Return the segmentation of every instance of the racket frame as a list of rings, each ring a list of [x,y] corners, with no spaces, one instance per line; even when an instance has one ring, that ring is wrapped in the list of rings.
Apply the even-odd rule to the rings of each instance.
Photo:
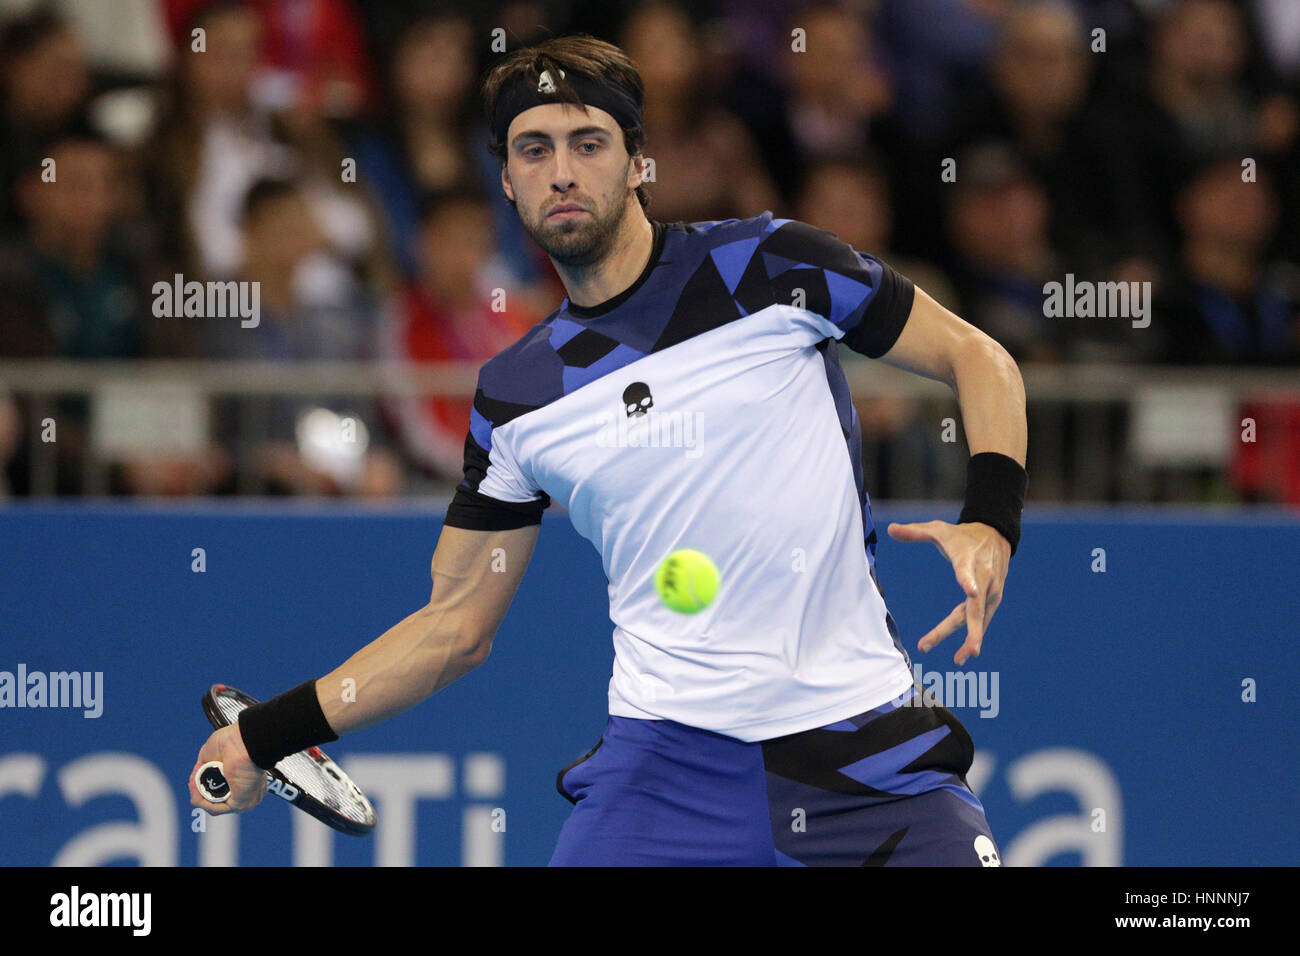
[[[366,822],[357,821],[345,816],[308,794],[304,788],[291,781],[277,766],[265,772],[268,778],[268,791],[332,828],[349,835],[362,836],[370,834],[378,820],[369,800],[344,771],[317,746],[301,751],[322,768],[333,767],[337,774],[324,770],[328,774],[342,780],[361,795],[369,811]],[[259,703],[256,699],[234,687],[218,683],[212,685],[203,696],[203,710],[215,730],[238,723],[227,719],[218,702],[218,696],[225,696],[247,706]]]

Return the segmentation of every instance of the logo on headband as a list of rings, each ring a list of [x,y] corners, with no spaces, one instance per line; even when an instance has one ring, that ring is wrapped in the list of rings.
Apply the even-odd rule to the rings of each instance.
[[[544,70],[539,76],[539,80],[537,88],[537,92],[543,94],[550,94],[556,92],[556,86],[553,78],[549,70]],[[565,72],[559,68],[559,74],[562,79],[566,76]]]

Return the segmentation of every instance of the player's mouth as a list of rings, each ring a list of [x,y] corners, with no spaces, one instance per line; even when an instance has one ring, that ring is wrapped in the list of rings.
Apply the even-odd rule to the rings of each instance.
[[[574,218],[587,212],[584,208],[576,204],[570,203],[563,203],[553,208],[547,216],[548,220],[554,219],[559,220]]]

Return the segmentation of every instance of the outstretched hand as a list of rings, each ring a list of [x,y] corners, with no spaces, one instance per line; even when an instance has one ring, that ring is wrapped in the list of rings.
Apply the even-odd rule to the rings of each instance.
[[[917,646],[921,652],[928,651],[964,624],[967,629],[966,640],[954,657],[954,663],[961,667],[971,655],[978,656],[989,623],[1001,600],[1011,554],[1011,543],[997,530],[983,523],[971,522],[956,525],[939,520],[916,523],[889,523],[887,530],[891,537],[904,542],[931,541],[952,565],[958,582],[966,596],[943,621],[920,639]]]

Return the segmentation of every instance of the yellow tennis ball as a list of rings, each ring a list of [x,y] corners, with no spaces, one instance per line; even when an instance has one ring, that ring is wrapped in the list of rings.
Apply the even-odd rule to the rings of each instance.
[[[670,609],[683,613],[695,613],[707,606],[715,599],[720,583],[719,571],[709,557],[701,552],[689,549],[680,549],[669,554],[658,567],[655,576],[655,587],[662,600]]]

